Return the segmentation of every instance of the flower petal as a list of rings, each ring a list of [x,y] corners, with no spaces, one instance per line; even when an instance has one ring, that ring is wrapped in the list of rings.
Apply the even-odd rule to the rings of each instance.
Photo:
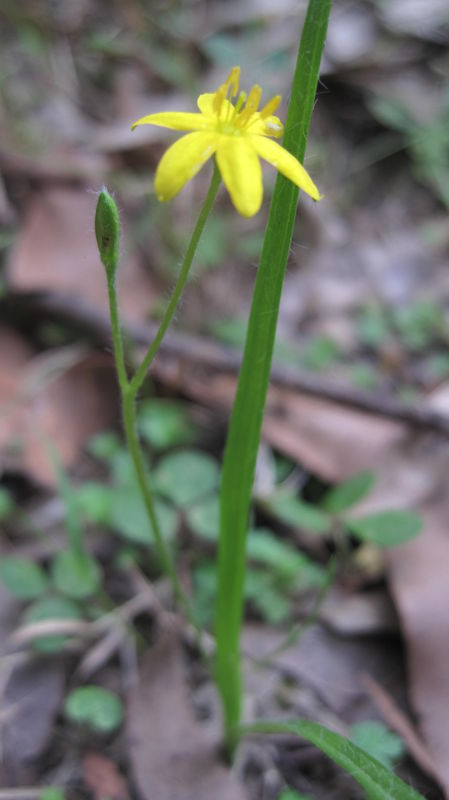
[[[163,202],[171,200],[183,187],[188,180],[195,176],[204,164],[215,152],[217,144],[217,135],[213,132],[195,132],[186,135],[174,143],[165,153],[161,159],[156,171],[154,186],[159,201]]]
[[[233,104],[227,99],[223,97],[219,116],[213,105],[216,93],[206,93],[199,96],[197,102],[198,107],[203,115],[210,119],[216,125],[218,119],[223,121],[231,118],[234,116],[235,108]]]
[[[320,200],[322,196],[305,169],[295,157],[279,144],[263,136],[253,135],[250,137],[254,148],[260,157],[267,161],[302,190],[308,194],[315,200]]]
[[[271,115],[265,119],[261,117],[260,113],[258,113],[253,115],[246,127],[246,130],[251,134],[258,134],[278,138],[282,136],[284,129],[283,123],[281,121],[277,116]]]
[[[135,127],[142,125],[149,124],[182,131],[201,131],[210,129],[210,124],[203,114],[182,112],[161,112],[159,113],[151,114],[141,118],[134,123],[131,127],[132,131]]]
[[[209,116],[216,116],[215,112],[213,108],[213,104],[214,98],[216,93],[204,93],[199,96],[197,101],[197,105],[202,114]]]
[[[263,194],[262,172],[259,160],[251,140],[257,137],[239,136],[221,136],[218,143],[217,154],[217,162],[224,182],[228,190],[235,207],[239,213],[246,217],[250,217],[257,213],[261,205]]]

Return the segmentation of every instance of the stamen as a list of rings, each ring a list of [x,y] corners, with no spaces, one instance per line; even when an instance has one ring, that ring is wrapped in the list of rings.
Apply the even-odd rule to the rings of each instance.
[[[237,95],[239,86],[240,71],[240,67],[237,66],[232,68],[230,73],[226,82],[231,89],[229,96],[231,99]]]
[[[241,112],[239,118],[239,125],[244,126],[250,119],[252,115],[256,113],[258,108],[262,92],[261,87],[255,84],[251,90],[247,98],[245,106]]]
[[[232,116],[230,121],[233,123],[239,124],[237,118],[244,103],[245,103],[247,96],[246,92],[241,91],[235,104]]]
[[[260,110],[260,116],[263,120],[272,115],[279,105],[282,99],[280,95],[276,95],[267,102],[265,106]]]
[[[250,113],[254,113],[257,111],[259,104],[262,92],[261,87],[255,84],[251,90],[246,103],[245,110]]]
[[[219,117],[224,98],[226,97],[227,88],[227,84],[222,84],[219,88],[216,93],[213,100],[213,108]]]
[[[247,93],[243,91],[241,91],[238,98],[235,107],[235,111],[237,115],[240,111],[247,98]]]
[[[220,86],[215,95],[213,103],[213,108],[219,117],[220,115],[221,109],[225,98],[230,99],[236,95],[238,91],[240,72],[240,67],[233,67],[230,72],[226,81]]]

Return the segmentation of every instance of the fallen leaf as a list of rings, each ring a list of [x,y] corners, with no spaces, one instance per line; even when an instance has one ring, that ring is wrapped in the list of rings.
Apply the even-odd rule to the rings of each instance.
[[[390,633],[398,633],[398,623],[396,613],[391,600],[385,588],[376,589],[357,593],[353,591],[349,593],[336,587],[330,591],[321,607],[319,615],[320,619],[338,633],[344,635],[366,635]]]
[[[263,429],[263,438],[273,446],[301,463],[311,472],[329,481],[340,481],[361,470],[384,458],[387,452],[404,440],[407,430],[402,424],[352,409],[343,408],[334,403],[302,396],[298,393],[275,389],[271,387]]]
[[[408,718],[396,704],[393,698],[386,692],[384,688],[371,677],[367,675],[363,677],[363,683],[389,727],[401,736],[405,743],[408,750],[422,770],[426,772],[433,778],[437,779],[436,769],[431,757],[416,731],[412,723]]]
[[[155,646],[146,654],[141,665],[140,682],[131,693],[128,703],[127,728],[131,769],[140,796],[147,800],[242,800],[246,797],[243,788],[220,759],[217,732],[211,732],[210,725],[197,722],[194,715],[187,688],[182,649],[177,633],[171,632],[161,635]]]
[[[54,730],[55,721],[62,704],[65,680],[65,671],[63,663],[55,660],[50,662],[34,660],[14,668],[3,694],[1,709],[2,722],[1,743],[2,777],[7,784],[14,785],[27,782],[44,754]]]
[[[118,414],[118,401],[115,375],[111,359],[102,355],[90,355],[80,349],[66,348],[55,350],[36,356],[21,337],[4,329],[0,331],[0,447],[3,467],[26,472],[39,484],[53,485],[57,482],[54,469],[48,454],[48,441],[52,442],[64,466],[68,469],[75,464],[84,445],[94,433],[114,424]]]
[[[108,758],[97,753],[88,753],[83,758],[82,765],[84,780],[87,786],[92,793],[95,800],[103,800],[108,797],[111,800],[129,800],[129,792],[124,778],[121,774],[116,765]]]
[[[312,626],[304,631],[298,642],[270,658],[270,654],[285,640],[285,633],[265,626],[246,625],[243,634],[243,650],[246,655],[259,660],[268,657],[271,663],[302,686],[309,686],[333,713],[338,715],[346,724],[377,716],[374,706],[363,685],[362,674],[368,673],[385,686],[400,704],[404,704],[404,677],[401,664],[399,646],[395,647],[390,638],[377,636],[350,637],[340,636],[319,625]]]
[[[94,231],[94,218],[97,198],[93,192],[62,188],[44,189],[31,198],[22,230],[13,247],[8,266],[9,285],[18,291],[55,292],[83,301],[88,305],[104,312],[108,309],[105,274],[98,255]],[[117,284],[120,308],[123,319],[133,321],[145,319],[154,297],[149,278],[139,261],[135,253],[127,253],[126,236],[121,245],[122,261],[117,272]]]
[[[406,642],[410,697],[419,721],[419,725],[436,768],[437,774],[449,797],[449,707],[447,701],[449,694],[449,672],[447,667],[449,659],[449,584],[447,579],[449,568],[449,538],[447,534],[447,523],[449,516],[449,504],[445,496],[439,502],[425,507],[420,510],[424,521],[424,533],[406,545],[389,552],[388,557],[390,587],[398,610]]]

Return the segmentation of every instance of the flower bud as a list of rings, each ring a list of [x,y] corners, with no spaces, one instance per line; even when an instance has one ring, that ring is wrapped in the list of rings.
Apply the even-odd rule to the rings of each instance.
[[[107,271],[109,277],[113,276],[117,266],[119,254],[120,220],[117,206],[114,199],[104,186],[99,195],[96,209],[95,220],[95,232],[100,258]]]

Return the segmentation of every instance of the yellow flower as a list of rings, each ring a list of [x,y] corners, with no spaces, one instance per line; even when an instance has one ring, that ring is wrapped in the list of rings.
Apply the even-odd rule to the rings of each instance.
[[[155,177],[155,189],[158,199],[163,202],[171,200],[214,153],[223,180],[238,212],[246,217],[251,217],[260,209],[263,195],[262,173],[259,156],[271,164],[315,200],[320,200],[320,194],[305,169],[295,157],[272,139],[282,137],[283,125],[273,114],[280,102],[280,96],[275,96],[259,111],[259,104],[262,91],[258,84],[254,86],[248,96],[243,92],[238,93],[240,68],[234,67],[225,83],[214,93],[201,94],[197,102],[200,113],[164,112],[148,115],[135,122],[131,129],[146,123],[181,131],[195,131],[179,139],[166,151],[158,165]]]

